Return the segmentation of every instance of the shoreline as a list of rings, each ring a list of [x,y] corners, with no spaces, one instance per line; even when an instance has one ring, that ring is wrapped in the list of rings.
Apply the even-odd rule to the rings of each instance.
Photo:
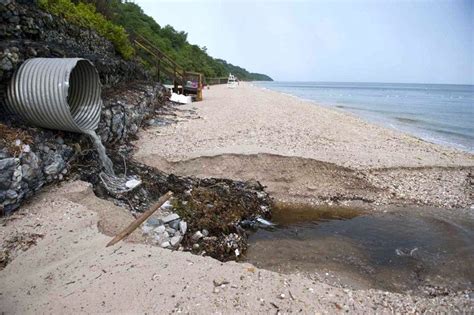
[[[360,119],[369,124],[374,124],[380,127],[392,130],[431,144],[441,146],[450,149],[460,151],[461,153],[474,154],[474,147],[472,150],[462,145],[433,137],[429,137],[428,133],[425,137],[419,135],[408,127],[403,129],[403,126],[394,124],[389,121],[385,121],[382,119],[370,118],[370,116],[365,116],[357,113],[350,110],[349,107],[343,104],[333,103],[326,103],[311,99],[301,97],[293,94],[262,86],[257,83],[259,81],[252,81],[250,84],[255,87],[267,91],[279,93],[282,95],[296,98],[301,101],[313,104],[317,106],[341,112],[353,117]],[[358,110],[358,107],[353,109]],[[365,110],[361,109],[359,110],[363,111]]]

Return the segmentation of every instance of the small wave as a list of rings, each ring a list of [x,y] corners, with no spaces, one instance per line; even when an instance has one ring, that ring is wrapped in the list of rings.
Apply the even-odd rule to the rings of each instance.
[[[414,124],[418,124],[423,122],[422,120],[410,118],[402,117],[395,117],[396,120],[400,122]]]
[[[432,127],[425,127],[426,129],[437,133],[442,134],[449,136],[454,136],[472,141],[472,137],[463,133],[457,132],[452,130],[448,130]]]

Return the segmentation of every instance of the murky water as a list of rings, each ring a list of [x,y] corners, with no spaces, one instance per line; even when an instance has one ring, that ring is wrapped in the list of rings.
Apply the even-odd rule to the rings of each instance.
[[[84,133],[88,134],[91,138],[94,146],[97,151],[103,167],[105,171],[108,175],[114,175],[113,164],[109,157],[107,156],[105,147],[104,146],[101,141],[100,137],[97,135],[95,131],[91,130]]]
[[[279,225],[273,230],[259,230],[250,236],[250,244],[246,260],[259,267],[285,273],[301,272],[329,282],[359,288],[375,288],[399,292],[412,291],[416,293],[425,293],[437,291],[433,294],[442,294],[447,291],[473,289],[474,277],[474,214],[470,210],[456,212],[440,209],[407,209],[378,214],[368,214],[355,209],[333,208],[281,208],[274,212],[273,221]]]

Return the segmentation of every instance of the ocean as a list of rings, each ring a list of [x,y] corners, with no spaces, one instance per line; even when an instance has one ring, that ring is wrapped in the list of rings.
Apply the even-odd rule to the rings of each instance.
[[[410,84],[386,83],[343,83],[321,82],[254,82],[258,86],[297,96],[324,106],[334,107],[351,112],[367,121],[402,131],[411,134],[424,140],[457,148],[474,153],[474,85]]]

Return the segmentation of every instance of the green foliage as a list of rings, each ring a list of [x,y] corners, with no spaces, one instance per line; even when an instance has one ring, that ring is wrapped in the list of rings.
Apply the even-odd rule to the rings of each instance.
[[[246,70],[242,68],[234,66],[226,61],[213,58],[207,54],[207,48],[190,44],[187,40],[187,33],[182,31],[176,31],[172,26],[168,25],[162,27],[152,18],[144,13],[142,9],[137,5],[133,3],[123,3],[118,0],[109,0],[109,7],[113,13],[111,17],[114,23],[121,25],[131,33],[140,34],[166,54],[185,70],[203,73],[205,77],[227,77],[230,71],[242,80],[272,80],[268,76],[250,73]],[[142,58],[146,60],[147,56],[140,53]],[[96,3],[101,0],[89,0]]]
[[[41,8],[55,15],[62,16],[69,21],[80,26],[92,29],[102,36],[111,41],[114,45],[116,50],[126,59],[132,58],[134,50],[123,27],[115,24],[96,11],[96,7],[92,4],[81,2],[75,4],[69,0],[39,0],[38,3]]]
[[[190,44],[187,40],[187,33],[183,31],[178,31],[169,25],[162,27],[152,18],[144,13],[137,4],[115,0],[39,0],[39,6],[55,15],[62,16],[73,23],[90,28],[111,41],[119,53],[126,59],[130,58],[135,52],[128,38],[127,30],[129,34],[140,34],[172,59],[186,71],[201,72],[206,78],[217,77],[227,77],[230,72],[235,75],[241,80],[272,80],[268,76],[256,73],[251,73],[241,67],[235,66],[220,59],[215,59],[207,54],[207,48]],[[137,49],[136,53],[140,56],[147,68],[151,69],[155,63],[146,53]]]

